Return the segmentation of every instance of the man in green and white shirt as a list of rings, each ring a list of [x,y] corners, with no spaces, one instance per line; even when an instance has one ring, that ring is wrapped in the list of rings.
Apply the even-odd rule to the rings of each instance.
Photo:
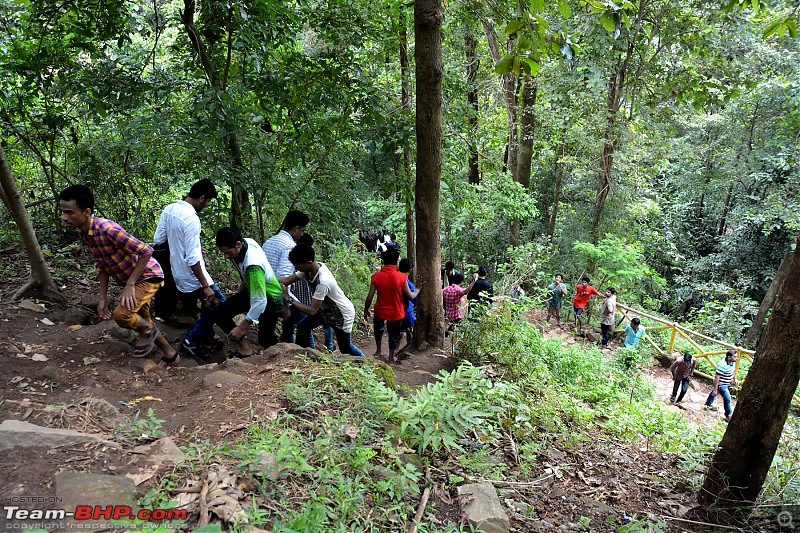
[[[240,274],[242,281],[238,291],[227,299],[211,313],[210,320],[199,320],[192,329],[203,328],[205,335],[213,335],[213,323],[218,324],[228,335],[231,340],[240,342],[240,350],[237,355],[246,357],[253,354],[253,349],[244,337],[251,324],[258,324],[258,342],[264,349],[278,343],[275,330],[283,308],[283,290],[260,245],[252,239],[244,238],[238,230],[227,227],[219,230],[216,236],[216,245],[225,258],[231,260],[236,266]],[[234,316],[245,313],[245,319],[237,326],[233,320]]]

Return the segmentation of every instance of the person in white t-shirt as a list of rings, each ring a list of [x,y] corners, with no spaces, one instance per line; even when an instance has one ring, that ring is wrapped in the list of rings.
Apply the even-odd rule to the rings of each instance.
[[[360,357],[365,357],[360,349],[352,343],[352,330],[355,319],[355,307],[342,291],[332,273],[324,263],[316,261],[314,248],[305,244],[297,244],[289,253],[289,259],[297,271],[289,277],[279,279],[281,283],[288,286],[300,279],[307,280],[313,291],[311,305],[305,305],[290,293],[289,305],[308,315],[297,324],[297,342],[306,344],[310,333],[315,327],[327,323],[333,328],[339,349],[342,353]]]

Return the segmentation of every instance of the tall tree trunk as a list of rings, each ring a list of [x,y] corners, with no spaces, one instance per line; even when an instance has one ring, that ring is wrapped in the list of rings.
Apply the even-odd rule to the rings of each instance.
[[[508,129],[506,149],[504,159],[505,168],[511,173],[513,178],[517,180],[517,150],[518,146],[517,137],[518,115],[517,109],[518,101],[518,92],[513,73],[500,75],[501,86],[503,90],[505,107],[506,107]],[[495,65],[502,59],[499,43],[494,29],[487,19],[482,19],[483,29],[492,58]],[[507,51],[513,51],[513,40],[509,39],[506,44]]]
[[[441,0],[418,0],[414,3],[416,79],[416,131],[417,135],[416,206],[418,247],[426,252],[421,254],[417,266],[417,273],[421,282],[421,292],[417,309],[418,315],[414,337],[414,346],[418,347],[424,342],[436,346],[442,346],[444,338],[442,295],[440,288],[440,185],[442,160],[441,149],[442,134],[441,107],[443,70],[441,32],[443,15]]]
[[[65,301],[54,282],[37,239],[36,234],[12,176],[11,171],[6,159],[4,150],[0,144],[0,184],[1,196],[19,229],[30,265],[31,272],[28,282],[14,293],[12,300],[20,299],[26,293],[31,290],[40,290],[48,297],[61,303]]]
[[[468,86],[467,99],[469,107],[468,124],[468,132],[469,138],[467,139],[468,151],[468,183],[478,185],[480,180],[478,161],[478,150],[477,146],[479,105],[478,92],[476,81],[480,62],[477,57],[477,41],[472,34],[468,31],[465,37],[465,50],[467,66],[467,76]]]
[[[749,346],[758,336],[762,329],[762,326],[769,310],[771,308],[776,296],[788,275],[790,265],[792,264],[795,252],[790,245],[776,272],[764,298],[760,304],[758,312],[746,334],[743,344],[743,346]]]
[[[732,185],[729,185],[724,203],[722,212],[717,224],[717,235],[719,236],[723,235],[726,229],[727,221],[727,216],[730,209],[731,200],[732,196]]]
[[[249,224],[252,217],[248,191],[237,179],[241,175],[245,174],[244,159],[235,129],[235,124],[226,124],[225,144],[231,168],[231,176],[229,180],[232,194],[231,201],[231,218],[230,222],[233,227],[241,228]],[[217,69],[214,65],[208,51],[197,30],[194,21],[196,6],[196,0],[184,0],[184,10],[180,12],[180,17],[192,45],[200,60],[202,68],[206,75],[210,86],[220,91],[226,91]],[[226,71],[230,61],[230,56],[226,61]]]
[[[412,174],[412,160],[410,140],[406,140],[403,147],[403,165],[406,188],[405,193],[406,249],[407,256],[416,266],[416,236],[414,214],[414,178]],[[410,63],[408,53],[408,41],[405,11],[401,10],[400,21],[400,55],[401,77],[401,103],[404,114],[410,117],[412,113],[410,93]],[[413,281],[416,277],[416,268],[409,274]]]
[[[553,202],[552,207],[546,221],[546,229],[548,242],[552,243],[554,236],[560,198],[562,193],[563,175],[564,168],[563,161],[566,151],[566,144],[563,136],[558,145],[554,173],[555,177],[553,190]],[[564,137],[566,134],[566,126],[563,132]]]
[[[784,283],[779,292],[771,318],[756,348],[757,355],[737,400],[737,408],[709,467],[698,499],[702,504],[735,507],[754,502],[759,495],[778,446],[794,393],[800,381],[800,322],[800,283]],[[794,253],[787,277],[795,280],[800,274],[800,253]]]
[[[533,151],[533,141],[535,122],[534,106],[536,102],[537,92],[537,82],[532,76],[525,75],[522,81],[523,85],[522,92],[522,105],[520,116],[519,148],[517,154],[516,174],[515,179],[525,188],[526,194],[530,186],[530,180]],[[521,245],[520,234],[520,219],[514,219],[511,224],[510,233],[510,246],[517,246]]]
[[[606,109],[606,122],[603,147],[600,162],[600,169],[597,186],[595,207],[592,220],[591,233],[594,245],[599,241],[600,227],[607,199],[612,187],[612,174],[615,149],[618,142],[618,127],[617,120],[622,102],[629,67],[635,51],[635,43],[640,30],[639,21],[643,20],[646,2],[639,2],[633,33],[628,38],[625,54],[616,58],[609,81],[609,90]]]

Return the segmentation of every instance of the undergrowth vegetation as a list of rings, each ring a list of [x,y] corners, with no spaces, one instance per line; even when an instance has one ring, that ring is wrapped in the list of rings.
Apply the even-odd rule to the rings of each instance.
[[[414,390],[395,389],[385,375],[384,365],[352,366],[310,362],[284,387],[284,410],[274,417],[251,410],[252,422],[245,437],[235,443],[197,443],[189,450],[188,459],[144,502],[152,506],[167,505],[167,493],[179,485],[178,480],[199,475],[217,465],[225,465],[243,479],[255,479],[234,529],[262,528],[277,532],[399,531],[410,525],[424,488],[449,492],[462,483],[481,481],[528,481],[539,475],[553,448],[581,455],[591,443],[603,442],[612,447],[625,442],[641,450],[674,455],[675,470],[665,474],[665,480],[680,481],[690,493],[698,491],[708,460],[721,438],[721,429],[708,430],[694,426],[660,402],[642,369],[651,362],[643,352],[618,348],[612,356],[586,346],[563,347],[558,339],[544,340],[536,328],[520,318],[525,312],[504,301],[496,313],[484,315],[480,321],[466,322],[456,330],[453,350],[459,364],[453,372],[441,372],[433,382]],[[763,494],[764,502],[774,502],[775,508],[798,499],[800,489],[795,466],[800,459],[800,425],[792,418]],[[469,531],[458,525],[457,507],[437,509],[443,502],[433,497],[417,531],[426,532]],[[615,526],[617,531],[630,530],[631,523]],[[654,525],[644,521],[642,532]]]

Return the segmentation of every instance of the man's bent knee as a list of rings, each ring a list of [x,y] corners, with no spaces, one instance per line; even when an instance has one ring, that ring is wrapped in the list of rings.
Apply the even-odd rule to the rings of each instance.
[[[126,329],[135,329],[139,323],[139,316],[136,312],[126,309],[121,305],[117,305],[113,312],[112,316],[117,325]]]

